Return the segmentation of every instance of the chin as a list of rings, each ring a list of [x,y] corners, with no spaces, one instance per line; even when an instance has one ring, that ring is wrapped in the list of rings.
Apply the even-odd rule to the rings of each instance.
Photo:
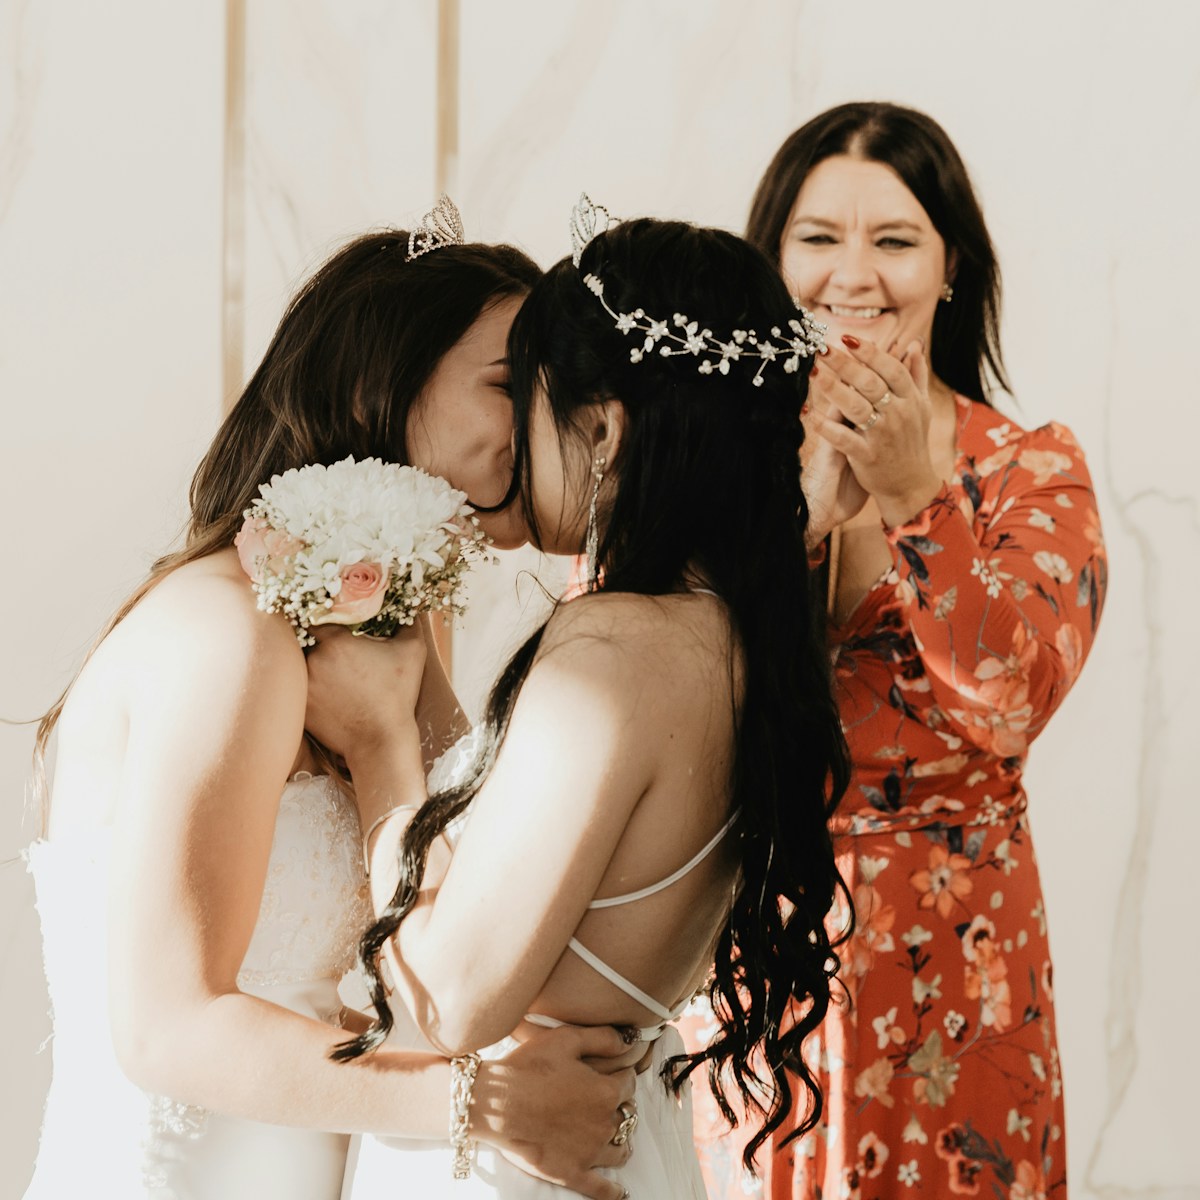
[[[481,514],[478,519],[481,527],[491,540],[493,548],[499,550],[512,550],[517,549],[529,543],[529,532],[523,521],[507,512],[490,515]]]

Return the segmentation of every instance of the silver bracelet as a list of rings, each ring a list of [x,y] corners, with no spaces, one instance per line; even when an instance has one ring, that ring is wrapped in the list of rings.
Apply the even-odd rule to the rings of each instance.
[[[474,1083],[481,1060],[479,1053],[471,1053],[466,1055],[453,1057],[450,1061],[451,1069],[449,1128],[449,1139],[453,1152],[452,1175],[455,1180],[470,1179],[475,1142],[469,1135],[469,1115]]]
[[[369,848],[371,838],[383,823],[399,812],[405,811],[416,812],[420,810],[418,805],[399,805],[387,810],[374,820],[364,833],[362,841],[363,851],[364,872],[369,878],[370,874],[370,863]]]

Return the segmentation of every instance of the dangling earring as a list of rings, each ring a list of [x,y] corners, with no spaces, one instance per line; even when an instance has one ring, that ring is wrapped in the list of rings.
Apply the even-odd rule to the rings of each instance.
[[[593,470],[594,482],[590,503],[585,545],[587,564],[587,593],[595,592],[598,587],[598,518],[597,513],[598,495],[603,478],[606,459],[603,455],[595,459]]]
[[[952,301],[954,293],[954,288],[948,281],[943,284],[940,295],[940,299],[948,304]]]

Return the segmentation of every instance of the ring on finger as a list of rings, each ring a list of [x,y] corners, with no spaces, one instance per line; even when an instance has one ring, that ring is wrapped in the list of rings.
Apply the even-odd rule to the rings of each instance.
[[[871,416],[864,424],[859,427],[859,431],[864,433],[872,428],[878,421],[881,413],[877,410],[872,412]]]
[[[635,1105],[631,1102],[622,1102],[617,1110],[621,1117],[621,1121],[615,1134],[610,1140],[610,1144],[617,1146],[622,1146],[626,1144],[638,1125],[638,1115]]]
[[[883,396],[873,405],[877,412],[885,408],[892,400],[891,392],[885,392]]]

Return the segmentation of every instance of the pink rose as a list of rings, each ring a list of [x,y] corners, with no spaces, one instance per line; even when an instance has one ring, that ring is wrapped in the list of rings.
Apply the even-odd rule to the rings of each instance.
[[[340,574],[341,587],[333,607],[321,612],[311,620],[313,625],[329,624],[355,625],[375,617],[382,607],[390,579],[390,572],[385,571],[378,563],[358,563],[343,567]]]
[[[284,532],[272,529],[262,518],[251,517],[246,519],[234,542],[242,568],[252,581],[261,582],[265,567],[280,574],[284,559],[303,548],[303,543]]]

